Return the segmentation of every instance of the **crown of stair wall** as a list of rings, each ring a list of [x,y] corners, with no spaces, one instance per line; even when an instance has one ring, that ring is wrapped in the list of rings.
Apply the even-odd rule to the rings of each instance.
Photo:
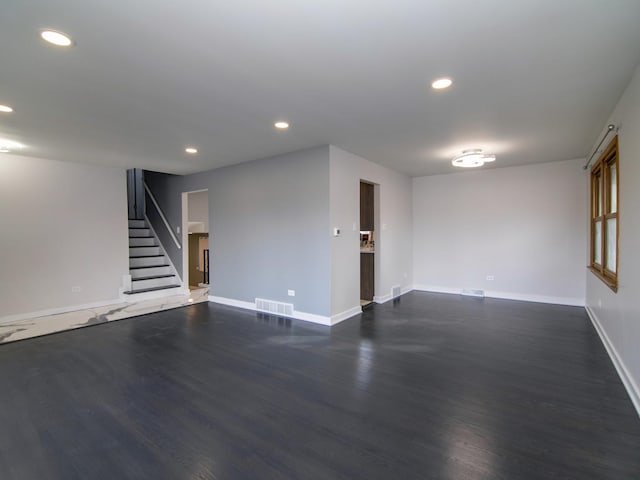
[[[129,220],[129,269],[131,280],[130,288],[124,293],[129,295],[156,292],[163,294],[181,293],[181,281],[153,230],[148,224],[146,220]]]

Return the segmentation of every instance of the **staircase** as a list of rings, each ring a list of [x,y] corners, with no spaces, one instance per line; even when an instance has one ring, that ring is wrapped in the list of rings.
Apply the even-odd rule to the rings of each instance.
[[[181,287],[181,283],[153,232],[147,225],[145,220],[129,220],[129,266],[131,278],[131,289],[124,294],[134,294]]]

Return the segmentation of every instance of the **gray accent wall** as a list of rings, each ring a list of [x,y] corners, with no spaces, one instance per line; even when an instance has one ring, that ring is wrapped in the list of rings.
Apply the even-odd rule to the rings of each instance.
[[[144,175],[145,181],[161,208],[179,242],[182,242],[182,234],[177,232],[182,224],[182,217],[181,194],[185,177],[176,175],[145,171]],[[170,234],[155,207],[147,194],[145,198],[146,208],[146,214],[165,251],[170,258],[179,275],[182,275],[182,252],[175,244]]]
[[[329,151],[327,146],[216,170],[210,174],[209,183],[210,217],[211,295],[252,302],[256,297],[294,303],[296,311],[326,316],[330,315],[330,291],[329,170]],[[287,296],[288,288],[296,291],[296,297]]]
[[[331,314],[331,263],[329,213],[329,145],[181,177],[146,171],[146,180],[173,228],[181,225],[181,193],[208,188],[211,277],[210,295],[253,303],[256,297],[295,304],[295,311],[326,316]],[[182,272],[182,253],[161,239],[176,268]],[[288,290],[295,290],[295,297],[288,296]]]

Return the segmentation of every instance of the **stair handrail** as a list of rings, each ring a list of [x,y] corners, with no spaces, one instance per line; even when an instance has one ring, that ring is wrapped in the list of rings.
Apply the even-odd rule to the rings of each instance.
[[[175,244],[178,249],[181,249],[181,246],[167,219],[157,201],[145,181],[144,183],[144,187],[161,218],[171,237]]]

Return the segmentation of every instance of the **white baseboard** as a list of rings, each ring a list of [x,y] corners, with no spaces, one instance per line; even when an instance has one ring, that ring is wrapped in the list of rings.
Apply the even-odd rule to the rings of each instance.
[[[354,316],[358,315],[362,313],[362,306],[356,306],[352,308],[340,313],[331,316],[331,325],[335,325]]]
[[[256,311],[255,304],[251,302],[242,301],[228,298],[210,295],[209,294],[208,299],[211,302],[240,308],[250,310]]]
[[[392,293],[390,292],[389,294],[380,296],[374,296],[373,299],[374,302],[380,304],[386,303],[394,298]],[[403,295],[413,290],[415,288],[411,285],[409,285],[401,287],[400,291],[400,295]]]
[[[584,307],[585,303],[584,298],[561,297],[526,294],[522,294],[509,292],[491,291],[484,291],[484,297],[492,298],[521,301],[562,305]],[[455,288],[427,285],[415,285],[413,288],[414,290],[438,293],[455,294],[461,294],[463,288]]]
[[[610,340],[605,330],[602,326],[596,314],[590,307],[586,306],[585,308],[605,348],[611,359],[622,382],[635,408],[638,415],[640,416],[640,389],[629,372],[613,344]]]
[[[280,316],[296,319],[327,326],[332,326],[353,316],[362,312],[362,308],[358,306],[341,313],[331,316],[332,317],[308,313],[294,310],[293,316],[277,315]],[[255,303],[222,297],[209,295],[207,299],[211,302],[240,308],[253,311],[256,311]]]
[[[530,302],[572,306],[585,307],[585,298],[560,297],[513,293],[509,292],[485,291],[485,297],[502,299],[515,300]]]
[[[388,301],[392,299],[392,295],[390,294],[386,294],[388,295],[378,296],[374,296],[373,299],[374,302],[380,304],[386,303]]]
[[[117,298],[109,300],[89,303],[63,307],[24,313],[5,316],[0,318],[0,324],[16,322],[17,321],[67,313],[75,311],[102,307],[115,304],[123,303],[122,298]]]
[[[294,313],[292,318],[305,321],[322,325],[327,326],[331,326],[332,324],[331,317],[325,316],[296,311],[294,309]]]
[[[462,289],[457,289],[438,286],[428,285],[422,285],[418,284],[413,286],[413,289],[417,291],[422,291],[434,293],[457,294],[461,294]]]

